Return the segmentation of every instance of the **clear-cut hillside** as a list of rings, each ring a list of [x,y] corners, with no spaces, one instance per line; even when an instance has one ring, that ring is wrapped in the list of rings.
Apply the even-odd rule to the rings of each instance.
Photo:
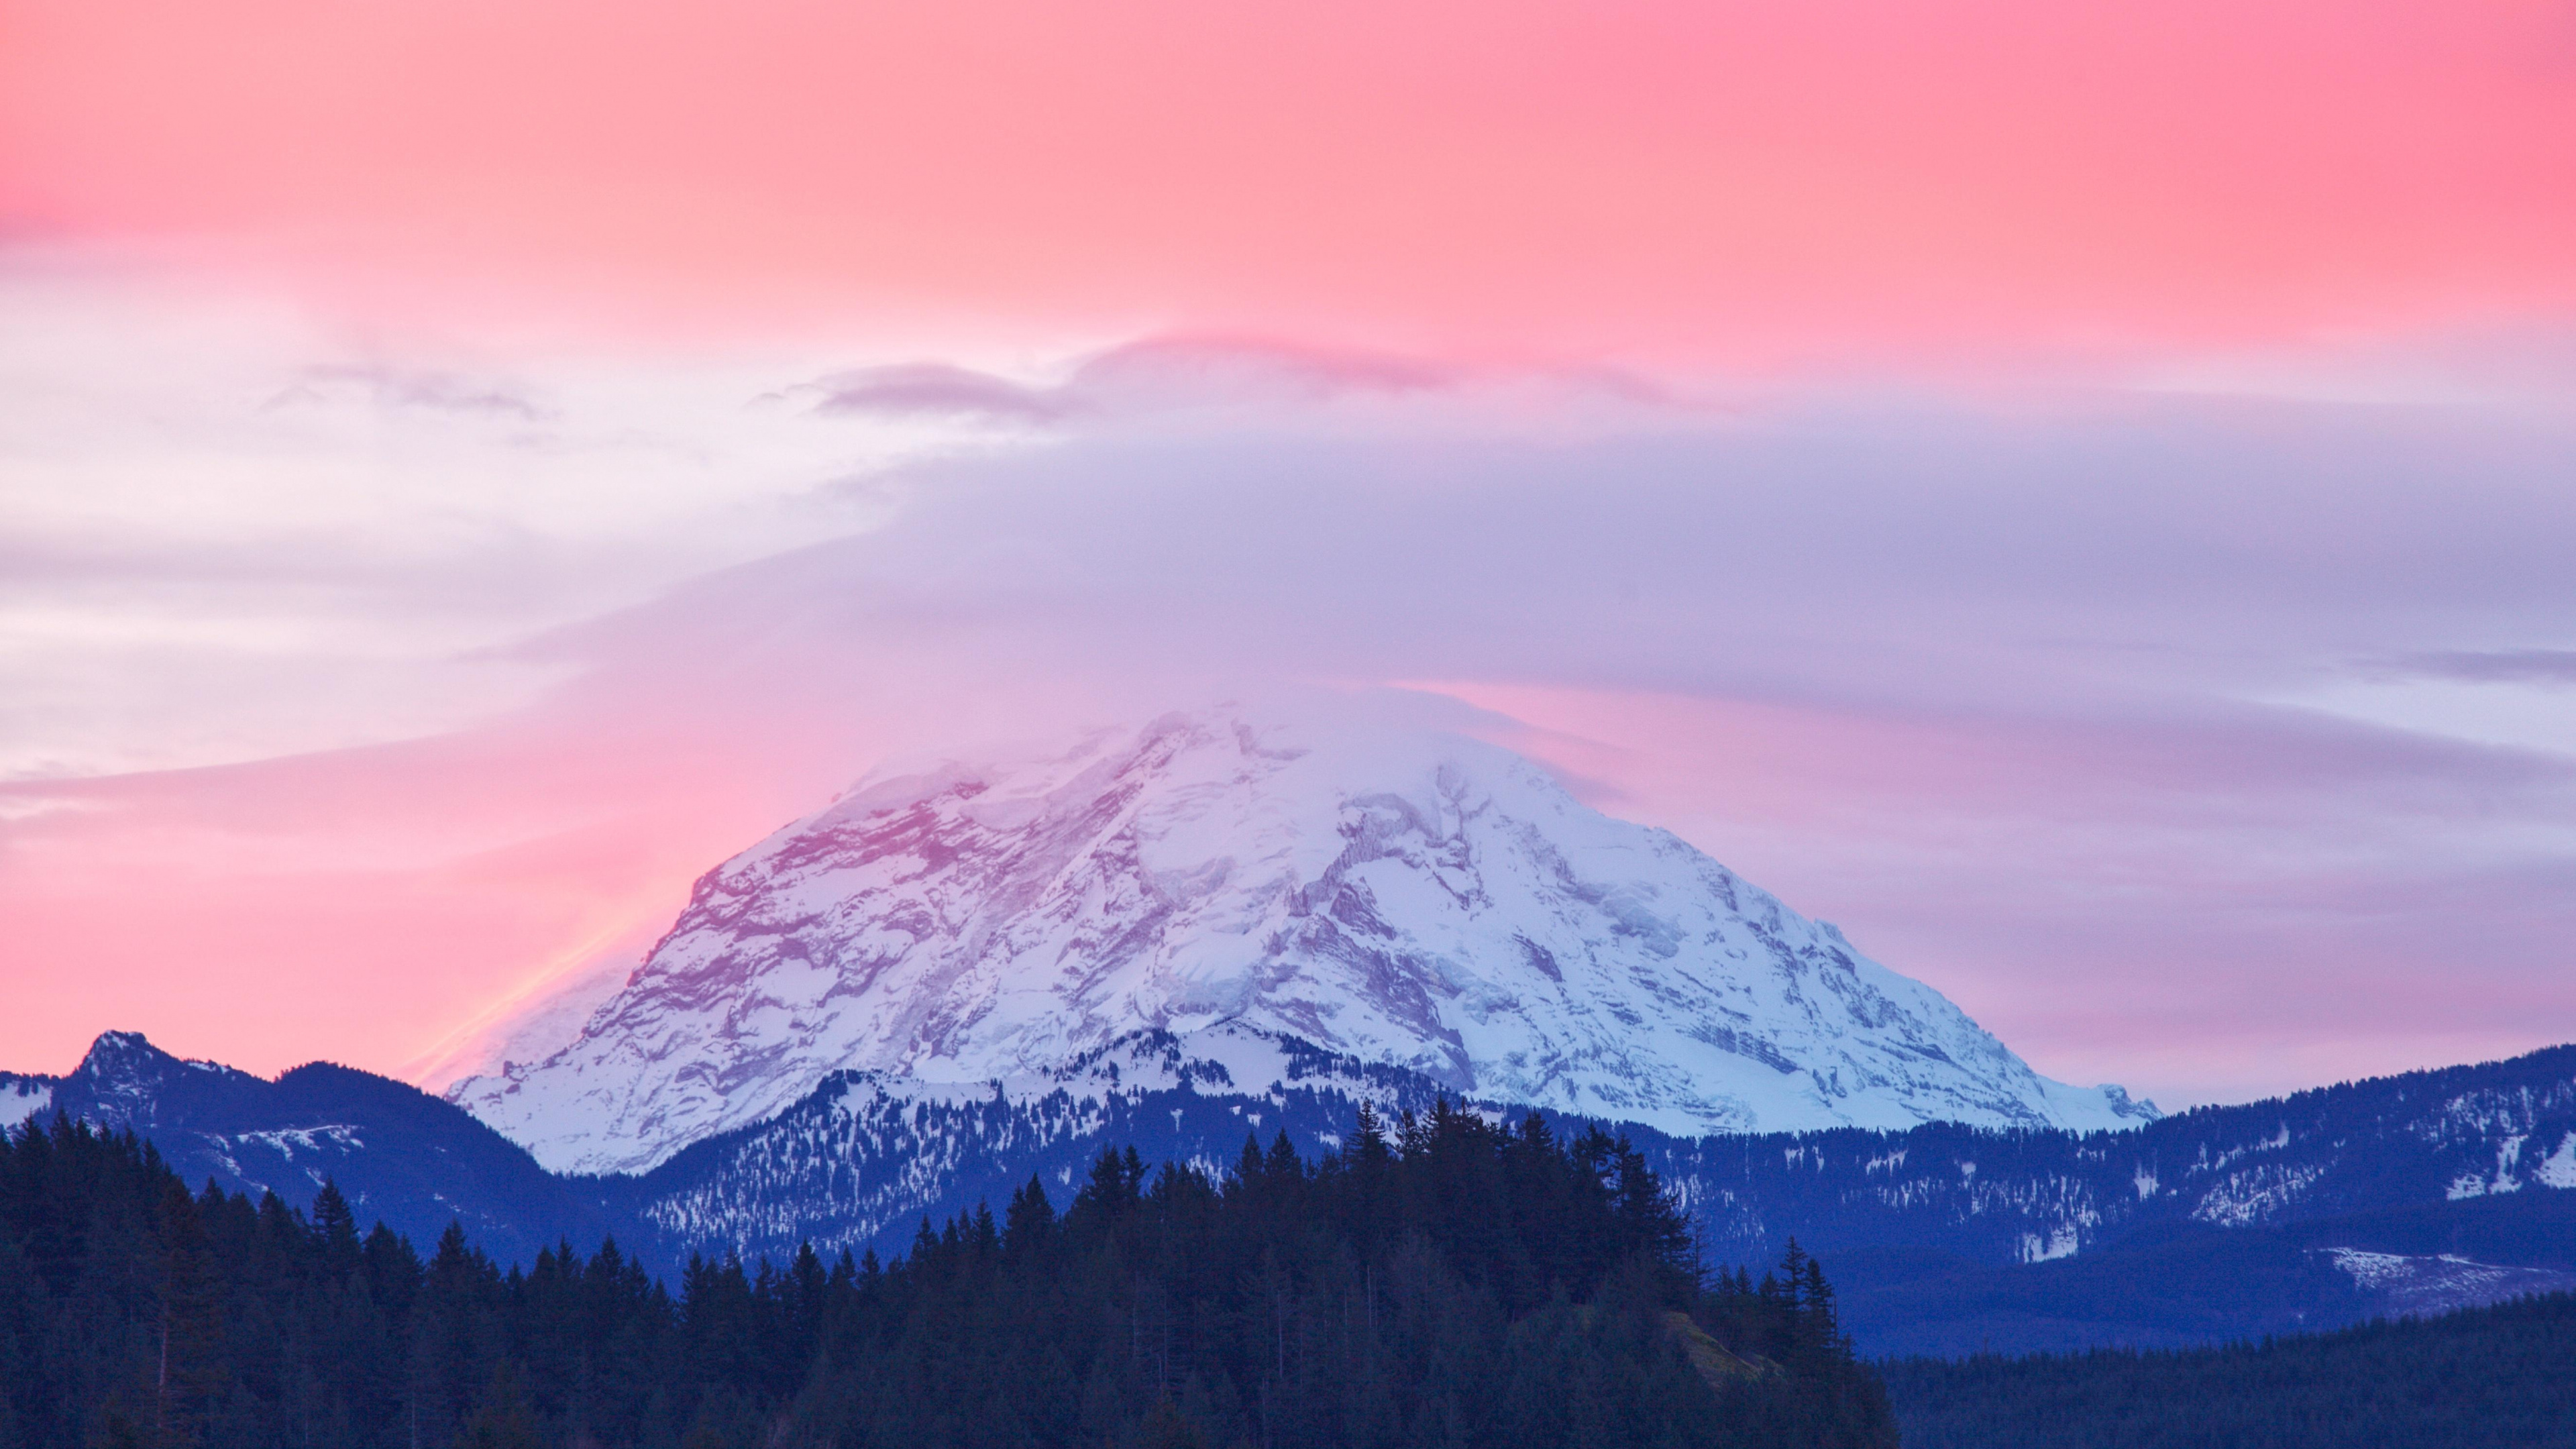
[[[1294,1038],[1333,1053],[1420,1072],[1466,1097],[1636,1122],[1683,1134],[1959,1121],[1998,1126],[2117,1127],[2155,1115],[2116,1088],[2077,1089],[2043,1079],[1937,992],[1859,955],[1831,925],[1804,920],[1674,835],[1600,815],[1511,752],[1456,736],[1376,728],[1278,726],[1216,711],[1168,716],[1137,732],[1099,735],[1051,759],[963,763],[873,778],[701,878],[681,918],[632,979],[553,1057],[460,1082],[448,1095],[561,1171],[642,1171],[707,1135],[773,1117],[838,1069],[868,1070],[937,1083],[1001,1083],[1044,1073],[1142,1029],[1231,1054],[1251,1036]]]

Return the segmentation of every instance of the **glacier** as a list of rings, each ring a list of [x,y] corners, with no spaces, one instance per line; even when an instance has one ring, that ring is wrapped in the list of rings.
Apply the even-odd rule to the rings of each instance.
[[[560,1172],[641,1173],[700,1139],[774,1118],[840,1071],[952,1095],[1062,1089],[1066,1067],[1143,1031],[1171,1037],[1184,1059],[1223,1062],[1239,1085],[1286,1052],[1309,1049],[1419,1073],[1466,1100],[1540,1108],[1691,1136],[1930,1123],[2087,1130],[2134,1126],[2158,1114],[2117,1087],[2078,1088],[2043,1078],[1938,992],[1861,955],[1832,924],[1805,919],[1676,836],[1590,809],[1539,766],[1499,746],[1447,732],[1352,722],[1286,721],[1220,708],[1183,712],[1056,747],[883,770],[703,876],[671,931],[563,1049],[455,1083],[447,1096]]]

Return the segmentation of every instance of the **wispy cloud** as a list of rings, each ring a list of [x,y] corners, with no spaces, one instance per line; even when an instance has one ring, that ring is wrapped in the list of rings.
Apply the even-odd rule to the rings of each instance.
[[[0,270],[0,564],[0,778],[190,766],[383,740],[456,727],[526,700],[549,674],[490,653],[532,632],[642,600],[683,578],[868,524],[880,506],[865,489],[834,486],[932,448],[955,429],[891,420],[831,427],[764,414],[752,399],[813,362],[802,354],[746,360],[569,354],[497,368],[464,347],[390,346],[260,298],[171,286],[148,274]]]
[[[835,373],[795,391],[816,396],[812,408],[821,413],[905,417],[927,415],[937,417],[960,416],[1030,422],[1053,422],[1073,409],[1064,389],[1027,385],[969,369],[938,363],[907,363]]]
[[[306,366],[293,383],[270,400],[268,407],[331,406],[352,393],[382,406],[490,416],[529,423],[543,422],[558,417],[560,413],[507,384],[459,373],[394,367],[385,364],[340,364]]]
[[[2576,649],[2517,649],[2481,651],[2473,650],[2432,651],[2405,656],[2390,663],[2393,671],[2417,676],[2478,683],[2576,684]]]

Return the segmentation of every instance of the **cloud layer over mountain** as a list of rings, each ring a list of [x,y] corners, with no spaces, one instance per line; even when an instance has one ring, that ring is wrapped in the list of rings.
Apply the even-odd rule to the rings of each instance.
[[[169,357],[90,375],[86,408],[10,412],[12,698],[5,819],[11,1061],[45,1068],[109,1022],[259,1067],[330,1052],[425,1071],[493,1004],[636,953],[675,913],[686,881],[896,749],[1122,717],[1278,682],[1445,692],[1489,710],[1497,737],[1562,769],[1590,801],[1676,831],[1948,993],[2053,1076],[2124,1080],[2168,1103],[2538,1045],[2576,1030],[2576,974],[2565,970],[2576,848],[2576,700],[2559,669],[2576,613],[2570,391],[2544,355],[2500,401],[2470,402],[2367,358],[2243,363],[2226,386],[2128,383],[1945,392],[1491,367],[1186,338],[1035,365],[757,359],[725,367],[388,360],[296,335],[260,352],[209,342],[204,386]],[[132,751],[61,761],[60,743],[120,739],[101,698],[141,719],[202,723],[208,742],[139,733]],[[142,435],[100,422],[153,395],[190,399]],[[110,658],[117,695],[79,685]]]

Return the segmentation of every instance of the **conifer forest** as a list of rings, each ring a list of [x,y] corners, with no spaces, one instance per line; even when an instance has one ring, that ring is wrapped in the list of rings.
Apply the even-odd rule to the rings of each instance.
[[[1884,1366],[1909,1449],[2424,1449],[2576,1449],[2576,1294],[2557,1293],[2429,1318],[2378,1322],[2339,1331],[2179,1351],[2100,1350],[2077,1354],[1906,1360]]]
[[[801,1252],[785,1264],[697,1258],[666,1284],[608,1241],[587,1253],[569,1242],[505,1269],[452,1228],[428,1248],[360,1222],[328,1187],[307,1211],[182,1183],[148,1144],[61,1118],[8,1133],[0,1153],[0,1446],[380,1446],[385,1449],[1055,1446],[1361,1449],[1365,1446],[1799,1446],[1880,1449],[1898,1438],[1885,1391],[1837,1327],[1834,1292],[1817,1262],[1794,1249],[1757,1281],[1746,1267],[1704,1273],[1679,1213],[1638,1153],[1596,1130],[1561,1138],[1535,1115],[1506,1128],[1447,1106],[1385,1124],[1366,1112],[1342,1148],[1307,1162],[1282,1137],[1217,1174],[1106,1151],[1061,1205],[1034,1179],[1001,1206],[922,1225],[909,1250],[889,1261]]]

